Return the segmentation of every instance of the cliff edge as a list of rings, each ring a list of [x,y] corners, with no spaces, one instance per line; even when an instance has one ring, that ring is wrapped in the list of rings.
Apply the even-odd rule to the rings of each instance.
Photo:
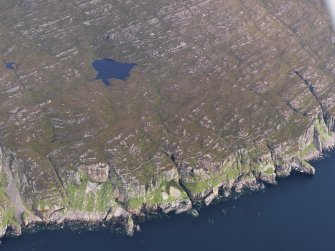
[[[0,58],[0,145],[0,237],[8,230],[20,235],[21,228],[40,222],[61,224],[67,221],[99,222],[121,220],[130,234],[136,225],[132,218],[154,212],[187,212],[198,201],[208,205],[219,195],[229,197],[232,192],[241,192],[245,189],[260,189],[266,184],[276,184],[278,177],[286,177],[293,171],[315,174],[315,170],[307,161],[322,155],[322,151],[335,146],[335,37],[322,0],[252,0],[120,1],[97,0],[49,1],[38,0],[20,1],[3,0],[0,4]],[[127,80],[110,79],[110,87],[97,78],[92,62],[104,58],[135,64]]]

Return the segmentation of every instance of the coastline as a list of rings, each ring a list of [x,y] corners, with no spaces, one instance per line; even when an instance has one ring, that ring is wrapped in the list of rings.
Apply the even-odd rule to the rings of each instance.
[[[206,207],[220,198],[228,199],[247,190],[253,191],[277,184],[277,179],[289,176],[294,172],[315,175],[312,159],[322,158],[323,151],[335,148],[335,39],[325,7],[317,1],[209,1],[205,0],[182,2],[169,1],[112,3],[102,0],[101,4],[50,1],[43,5],[33,0],[31,4],[1,4],[0,33],[4,35],[1,43],[3,62],[0,78],[1,107],[0,114],[0,238],[6,235],[21,235],[26,229],[37,230],[39,226],[58,227],[70,224],[85,226],[104,224],[122,228],[130,236],[139,229],[138,222],[152,215],[192,213],[196,217],[198,206]],[[124,80],[100,76],[96,66],[100,59],[108,59],[135,67]]]
[[[330,150],[334,148],[335,144],[335,135],[332,125],[326,126],[325,120],[320,122],[320,118],[316,118],[317,122],[313,123],[311,130],[310,127],[302,137],[306,143],[299,152],[285,158],[279,154],[278,149],[269,147],[271,155],[267,154],[258,158],[261,162],[260,166],[268,166],[269,157],[272,162],[271,168],[261,169],[266,171],[261,171],[257,172],[248,170],[247,174],[239,174],[236,179],[232,179],[227,182],[221,181],[217,184],[201,191],[198,188],[192,191],[185,181],[181,181],[181,174],[178,175],[178,183],[170,185],[168,197],[161,201],[155,204],[146,204],[144,200],[136,207],[129,206],[129,199],[126,204],[119,204],[105,212],[89,212],[81,210],[76,210],[64,208],[54,208],[47,210],[35,210],[35,212],[28,210],[24,203],[20,204],[10,216],[5,225],[1,226],[0,236],[11,235],[21,235],[22,230],[31,229],[37,225],[44,224],[50,226],[60,227],[66,224],[74,224],[78,223],[84,225],[119,224],[123,226],[125,231],[128,235],[132,235],[139,227],[134,219],[139,217],[144,218],[148,215],[162,213],[166,214],[171,212],[180,213],[188,212],[193,209],[195,204],[208,205],[219,196],[225,198],[229,198],[232,193],[240,194],[247,190],[256,190],[263,189],[265,184],[276,184],[276,178],[288,177],[293,171],[314,175],[315,170],[307,161],[321,158],[324,150]],[[23,200],[17,198],[18,193],[18,189],[13,188],[13,184],[16,184],[13,173],[11,178],[7,171],[12,169],[12,167],[2,165],[7,177],[7,188],[6,195],[8,204],[22,202]],[[5,151],[1,151],[2,163],[5,163],[4,159]],[[180,194],[177,189],[182,189],[187,196]],[[170,193],[174,193],[175,199],[170,199]],[[22,212],[21,219],[17,218],[18,212]],[[207,180],[208,184],[214,184],[215,182]],[[310,141],[305,141],[307,137]],[[8,197],[8,192],[11,192]]]

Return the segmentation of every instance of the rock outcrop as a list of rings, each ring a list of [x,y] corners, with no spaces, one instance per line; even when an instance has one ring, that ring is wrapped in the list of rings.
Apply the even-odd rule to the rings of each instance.
[[[276,184],[279,177],[287,177],[294,171],[314,175],[315,169],[306,161],[322,156],[323,151],[335,146],[335,38],[329,19],[321,0],[266,0],[219,0],[151,1],[67,0],[49,1],[35,0],[14,2],[10,0],[0,2],[0,56],[2,62],[15,62],[9,67],[5,64],[0,66],[0,237],[10,228],[20,233],[20,228],[39,222],[60,224],[67,221],[101,222],[106,221],[122,221],[131,235],[136,224],[133,219],[152,212],[180,213],[190,210],[195,202],[204,202],[207,206],[218,196],[228,197],[235,193],[263,188],[265,184]],[[100,57],[135,64],[127,80],[111,80],[108,88],[97,78],[91,63]]]

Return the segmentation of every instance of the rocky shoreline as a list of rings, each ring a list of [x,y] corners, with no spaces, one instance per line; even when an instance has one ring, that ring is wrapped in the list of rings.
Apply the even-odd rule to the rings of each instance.
[[[10,0],[0,2],[0,52],[3,63],[0,68],[0,237],[9,231],[21,235],[22,229],[42,223],[60,225],[66,222],[122,222],[130,235],[136,227],[136,218],[159,212],[166,213],[182,213],[191,210],[197,203],[208,205],[219,196],[227,198],[235,193],[263,188],[265,184],[277,184],[277,178],[286,177],[295,171],[313,175],[316,171],[307,161],[322,156],[322,151],[335,146],[335,38],[327,12],[321,0],[310,1],[300,0],[247,0],[124,1],[99,0],[99,4],[89,0],[55,1],[20,1],[16,5]],[[105,86],[97,75],[93,63],[103,58],[136,65],[125,79],[107,79],[111,86]]]
[[[119,224],[123,226],[124,230],[127,234],[131,235],[140,228],[134,220],[136,218],[144,218],[148,215],[160,213],[166,214],[171,212],[180,213],[191,212],[196,209],[192,206],[198,203],[209,206],[208,205],[219,196],[227,199],[232,193],[239,194],[246,190],[254,191],[264,188],[264,184],[269,184],[273,185],[277,184],[276,178],[281,178],[289,176],[292,171],[304,173],[311,175],[315,175],[315,170],[307,161],[322,157],[322,151],[332,149],[335,145],[335,134],[332,130],[327,131],[328,137],[320,138],[320,133],[315,132],[320,128],[314,127],[313,131],[312,144],[316,145],[313,150],[304,155],[304,159],[298,157],[300,153],[290,157],[290,161],[285,162],[281,159],[281,165],[275,164],[278,159],[278,152],[273,148],[271,154],[271,158],[274,164],[274,168],[273,172],[254,172],[250,171],[246,174],[239,175],[237,179],[231,180],[228,182],[222,182],[212,188],[203,190],[202,192],[194,192],[190,190],[179,179],[179,189],[185,189],[186,197],[182,197],[176,185],[171,185],[166,195],[162,193],[163,201],[155,204],[147,204],[143,201],[136,207],[132,207],[127,204],[119,204],[104,212],[76,210],[64,208],[57,208],[41,210],[37,208],[29,210],[18,196],[18,187],[13,187],[16,183],[13,179],[15,172],[8,174],[8,168],[13,171],[13,167],[6,166],[5,163],[10,163],[15,166],[15,162],[5,162],[8,157],[3,149],[0,153],[2,163],[1,169],[6,175],[6,190],[3,195],[7,200],[8,210],[15,203],[15,210],[9,218],[6,223],[2,223],[0,230],[1,237],[8,235],[20,235],[23,230],[32,229],[36,226],[41,225],[59,227],[66,225],[84,225]],[[170,200],[171,193],[175,199]],[[6,214],[6,207],[3,213],[1,214]],[[328,127],[322,127],[326,131]]]

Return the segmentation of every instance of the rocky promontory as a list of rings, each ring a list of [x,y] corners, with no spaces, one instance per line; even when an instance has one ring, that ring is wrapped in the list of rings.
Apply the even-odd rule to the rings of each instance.
[[[323,151],[335,146],[335,36],[322,0],[247,0],[188,0],[182,1],[160,0],[150,1],[82,0],[64,1],[22,0],[18,1],[4,0],[0,4],[0,88],[0,237],[8,231],[19,235],[23,227],[31,227],[38,223],[61,224],[68,222],[122,222],[130,235],[137,226],[133,219],[154,213],[187,213],[197,202],[208,205],[219,196],[228,198],[231,194],[260,189],[266,184],[277,184],[278,178],[287,177],[294,171],[314,175],[315,170],[307,161],[322,156]],[[111,79],[108,87],[97,77],[92,62],[98,59],[111,59],[134,65],[128,79]]]

